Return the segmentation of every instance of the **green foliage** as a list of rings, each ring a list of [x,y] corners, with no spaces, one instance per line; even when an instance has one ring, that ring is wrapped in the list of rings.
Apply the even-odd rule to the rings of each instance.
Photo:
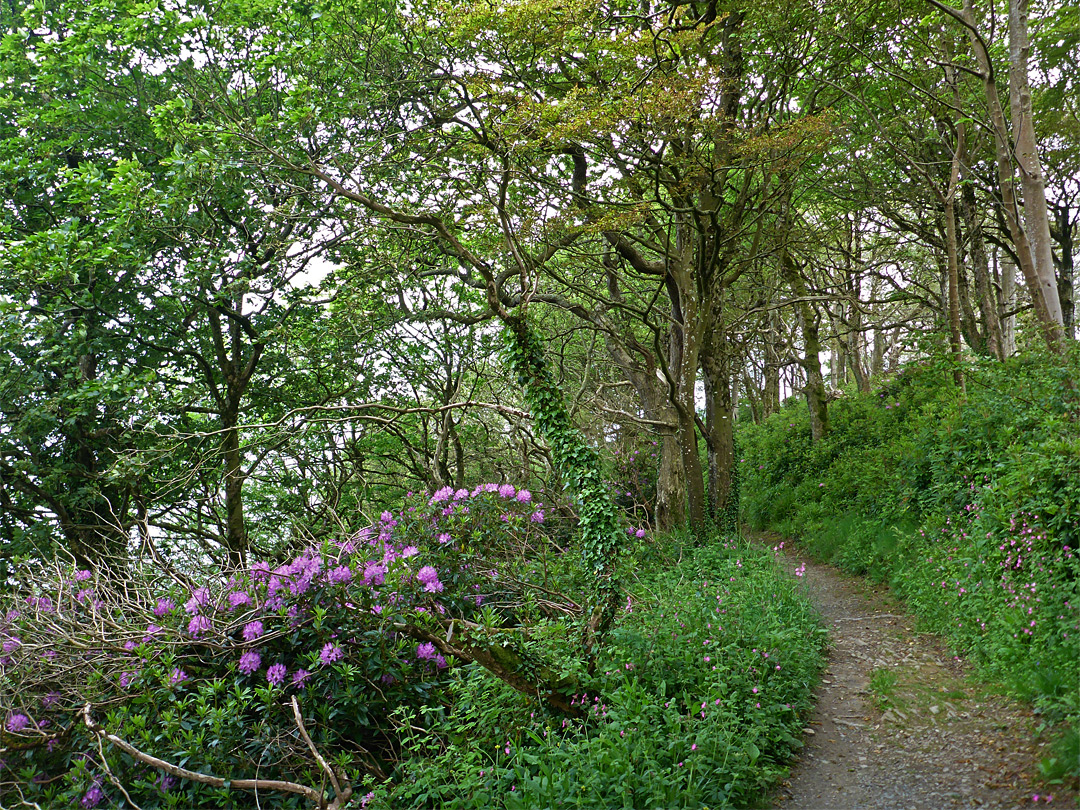
[[[514,317],[505,330],[509,363],[520,384],[538,430],[550,447],[556,470],[562,475],[579,512],[579,541],[584,571],[592,577],[593,598],[588,617],[587,645],[592,633],[603,634],[613,619],[621,592],[615,572],[622,533],[619,516],[602,472],[599,455],[572,424],[564,404],[562,393],[546,367],[542,345],[539,338],[523,319]]]
[[[593,676],[579,671],[581,690],[574,698],[586,711],[583,720],[543,714],[480,669],[458,670],[452,691],[455,701],[443,720],[452,731],[445,749],[427,744],[433,757],[410,764],[406,781],[377,791],[371,807],[432,806],[457,808],[620,807],[745,807],[760,801],[766,788],[785,772],[784,763],[800,745],[801,727],[822,662],[824,635],[807,601],[761,547],[727,539],[681,550],[678,565],[637,569],[654,573],[639,576],[628,604],[612,630]]]
[[[1080,368],[1075,350],[1066,362],[1032,355],[1002,364],[985,362],[966,370],[968,395],[960,399],[944,368],[932,362],[910,367],[880,391],[839,401],[833,406],[834,430],[823,442],[809,444],[807,416],[791,406],[761,425],[742,427],[745,477],[744,515],[752,525],[800,537],[812,554],[892,585],[933,629],[974,660],[985,674],[1033,701],[1047,720],[1080,723],[1080,560],[1076,552],[1080,535],[1080,436],[1075,385]]]

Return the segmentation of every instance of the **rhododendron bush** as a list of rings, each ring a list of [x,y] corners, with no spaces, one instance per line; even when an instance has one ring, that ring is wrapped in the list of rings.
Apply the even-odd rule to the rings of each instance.
[[[130,800],[154,806],[250,806],[254,792],[279,806],[322,801],[343,807],[362,783],[387,779],[401,755],[402,717],[407,716],[410,735],[424,717],[437,720],[448,671],[460,662],[477,662],[523,693],[574,714],[553,673],[529,648],[530,626],[561,618],[573,625],[582,609],[558,591],[560,555],[542,506],[524,489],[488,484],[469,491],[445,489],[409,500],[398,513],[386,512],[364,532],[300,552],[289,562],[257,561],[245,570],[196,578],[159,566],[121,584],[84,570],[27,578],[4,607],[2,673],[4,788],[52,805],[68,799],[87,807],[130,793]]]

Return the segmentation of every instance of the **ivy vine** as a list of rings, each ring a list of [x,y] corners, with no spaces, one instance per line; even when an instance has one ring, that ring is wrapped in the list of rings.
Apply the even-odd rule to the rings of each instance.
[[[505,320],[508,362],[522,389],[538,431],[550,448],[555,468],[572,494],[579,513],[579,538],[584,568],[592,577],[590,605],[584,630],[584,643],[588,654],[608,630],[614,618],[622,594],[615,572],[622,541],[618,512],[605,485],[598,454],[572,424],[560,390],[548,370],[541,341],[522,316]]]

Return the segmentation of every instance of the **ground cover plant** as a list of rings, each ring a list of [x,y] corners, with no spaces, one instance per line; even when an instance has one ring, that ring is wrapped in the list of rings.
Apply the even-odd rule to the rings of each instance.
[[[923,619],[926,627],[943,635],[980,666],[984,674],[1033,702],[1046,721],[1065,731],[1059,756],[1042,764],[1048,776],[1077,773],[1076,725],[1080,717],[1080,563],[1076,551],[1080,536],[1080,433],[1076,428],[1076,363],[1027,357],[1004,364],[981,363],[967,370],[967,396],[948,383],[943,369],[931,363],[913,365],[873,394],[845,396],[832,405],[833,431],[821,441],[812,443],[807,415],[793,404],[762,424],[743,426],[744,515],[751,525],[800,537],[811,554],[889,583]]]
[[[433,759],[418,760],[402,783],[378,792],[375,807],[421,803],[442,807],[747,807],[761,800],[767,787],[786,771],[785,761],[801,746],[801,730],[823,662],[824,632],[794,581],[780,572],[766,548],[730,538],[667,551],[683,552],[678,564],[649,555],[638,580],[594,674],[581,676],[573,702],[585,711],[575,720],[534,711],[522,698],[478,668],[457,670],[452,687],[456,699],[445,717],[455,734],[414,738],[418,750],[433,752]]]

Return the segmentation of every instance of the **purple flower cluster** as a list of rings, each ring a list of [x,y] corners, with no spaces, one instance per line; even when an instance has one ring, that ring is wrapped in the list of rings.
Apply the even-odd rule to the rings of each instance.
[[[352,572],[348,565],[341,565],[330,570],[327,574],[327,581],[331,584],[341,584],[348,583],[352,577]]]
[[[431,661],[435,663],[437,669],[444,669],[447,665],[445,658],[438,652],[434,644],[430,642],[425,642],[417,645],[416,655],[417,659],[423,661]]]
[[[241,657],[238,666],[239,671],[246,675],[249,675],[258,670],[261,664],[261,658],[259,652],[251,650],[244,653]]]
[[[276,663],[268,667],[266,676],[268,682],[276,686],[280,686],[284,681],[287,674],[287,669],[285,665],[280,663]]]
[[[85,793],[80,802],[81,806],[85,808],[95,808],[104,798],[104,793],[99,784],[95,782]]]
[[[439,580],[437,570],[431,566],[423,566],[417,574],[417,580],[423,584],[425,592],[435,593],[444,591],[444,586]]]
[[[35,596],[28,596],[25,601],[29,607],[38,609],[43,612],[48,613],[53,611],[53,602],[49,596],[33,597]]]
[[[188,632],[193,636],[197,637],[203,632],[213,629],[209,617],[200,614],[193,617],[188,624]]]
[[[201,609],[207,607],[209,603],[209,590],[205,587],[198,587],[192,592],[192,596],[185,604],[185,610],[190,614],[195,615],[199,614]]]

